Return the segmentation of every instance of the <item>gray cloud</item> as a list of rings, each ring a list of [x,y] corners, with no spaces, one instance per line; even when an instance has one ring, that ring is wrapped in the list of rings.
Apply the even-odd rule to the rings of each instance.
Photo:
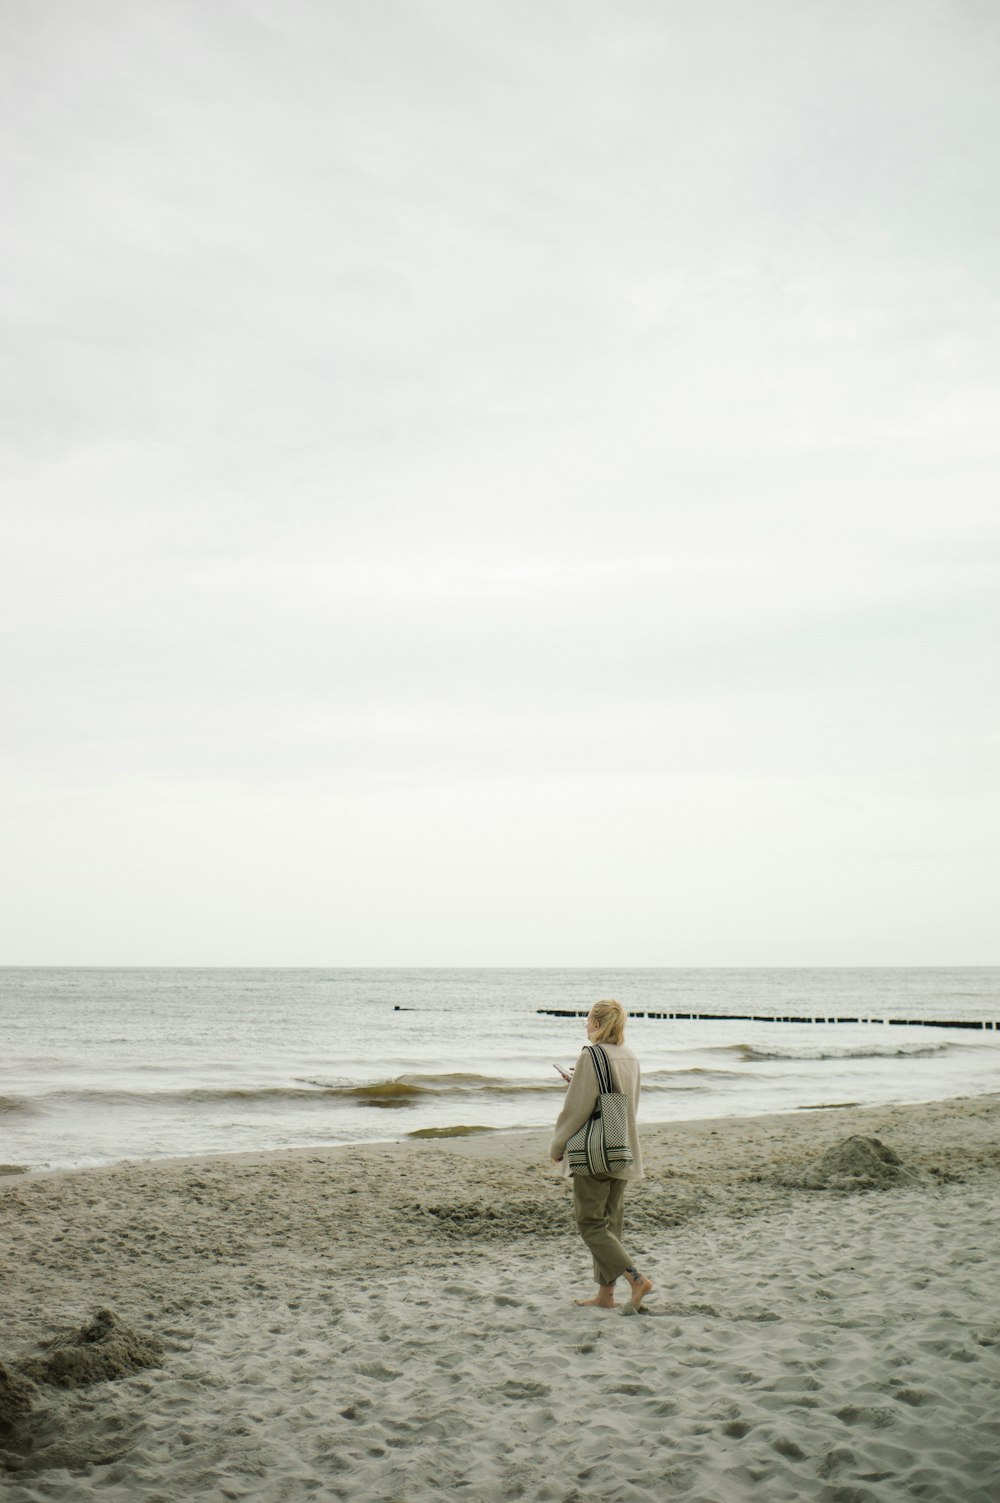
[[[48,1],[4,13],[2,182],[14,210],[4,244],[2,412],[5,776],[11,820],[8,960],[457,961],[992,960],[980,841],[996,822],[998,272],[996,18],[986,5],[486,3],[85,3],[69,10]],[[441,853],[424,875],[440,895],[424,922],[383,923],[414,900],[403,873],[432,838]],[[353,887],[314,856],[315,831],[348,855]],[[574,896],[546,936],[537,905],[559,887]],[[615,899],[602,911],[601,844],[620,870]],[[334,892],[352,922],[331,939],[321,919]],[[889,907],[882,938],[865,928],[874,891]],[[215,911],[217,939],[190,922],[198,897]],[[681,928],[661,926],[662,897],[685,910]],[[293,905],[259,864],[295,877]]]

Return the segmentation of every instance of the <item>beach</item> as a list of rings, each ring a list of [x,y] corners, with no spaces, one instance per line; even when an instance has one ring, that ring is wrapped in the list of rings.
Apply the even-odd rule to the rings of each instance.
[[[1000,1097],[668,1123],[642,1128],[648,1179],[628,1191],[625,1240],[655,1288],[641,1314],[632,1315],[622,1288],[616,1313],[576,1307],[592,1290],[589,1258],[572,1225],[569,1190],[546,1162],[547,1133],[508,1133],[192,1159],[0,1177],[2,1496],[7,1500],[286,1500],[534,1499],[565,1503],[676,1498],[701,1503],[818,1499],[825,1503],[889,1503],[904,1498],[993,1503],[1000,1490]],[[823,1155],[852,1138],[878,1142],[847,1150],[842,1162]]]

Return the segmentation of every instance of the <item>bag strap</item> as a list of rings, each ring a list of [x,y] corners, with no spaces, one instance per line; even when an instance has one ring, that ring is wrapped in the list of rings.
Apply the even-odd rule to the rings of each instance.
[[[585,1046],[591,1054],[597,1078],[599,1094],[613,1093],[615,1089],[613,1077],[608,1057],[601,1045],[589,1045]]]

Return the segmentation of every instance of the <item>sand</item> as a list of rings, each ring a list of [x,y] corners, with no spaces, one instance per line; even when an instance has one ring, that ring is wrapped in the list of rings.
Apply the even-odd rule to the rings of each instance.
[[[997,1503],[1000,1485],[1000,1097],[913,1106],[812,1111],[643,1129],[649,1179],[628,1191],[625,1231],[638,1263],[656,1282],[643,1315],[576,1308],[573,1297],[590,1293],[589,1258],[572,1228],[568,1189],[545,1165],[546,1134],[529,1133],[149,1164],[0,1179],[0,1496],[8,1503],[36,1500],[288,1500],[547,1500],[576,1503],[681,1499],[696,1503],[896,1503],[902,1499]]]

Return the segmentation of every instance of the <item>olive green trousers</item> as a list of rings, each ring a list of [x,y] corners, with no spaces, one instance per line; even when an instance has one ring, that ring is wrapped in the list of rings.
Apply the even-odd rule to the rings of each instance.
[[[577,1228],[592,1254],[594,1279],[600,1284],[612,1285],[633,1262],[621,1243],[626,1180],[605,1175],[573,1175],[574,1205]]]

